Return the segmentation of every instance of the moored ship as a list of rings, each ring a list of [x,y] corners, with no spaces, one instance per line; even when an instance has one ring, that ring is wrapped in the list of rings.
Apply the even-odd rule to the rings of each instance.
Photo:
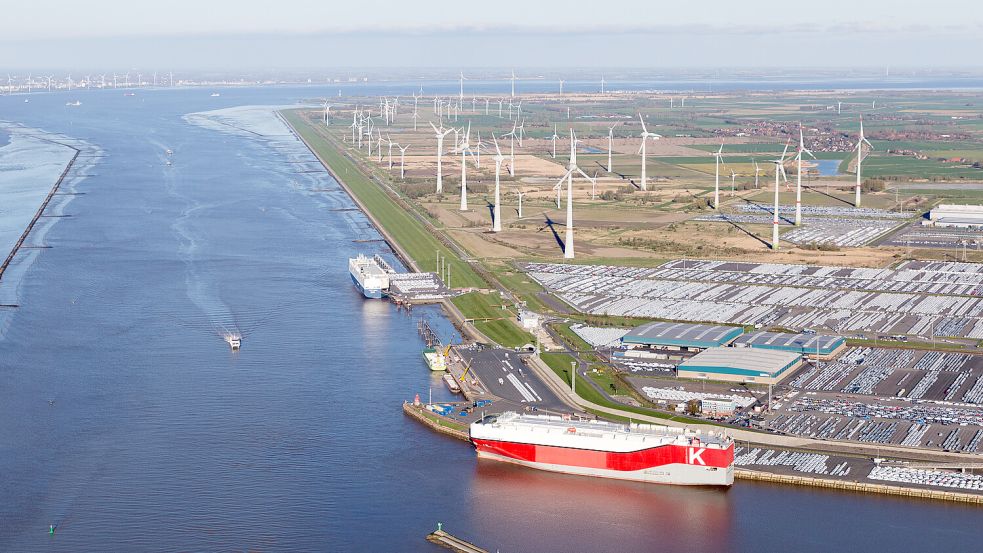
[[[373,259],[360,254],[355,258],[349,258],[349,264],[350,274],[353,281],[363,295],[367,298],[382,298],[385,292],[389,287],[389,280],[388,273]]]
[[[642,424],[622,424],[599,421],[570,420],[561,416],[530,415],[508,412],[498,415],[490,415],[471,424],[470,436],[479,457],[513,463],[543,470],[579,475],[678,485],[730,486],[733,482],[734,442],[728,437],[710,432],[696,432],[679,428]]]

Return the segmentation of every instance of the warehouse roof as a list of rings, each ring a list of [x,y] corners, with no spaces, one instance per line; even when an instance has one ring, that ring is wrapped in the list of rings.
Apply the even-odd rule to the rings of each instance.
[[[622,342],[630,344],[661,345],[708,348],[727,344],[743,333],[743,328],[730,326],[689,324],[685,323],[651,322],[640,326],[630,331],[622,338]]]
[[[735,340],[734,345],[768,349],[776,349],[801,353],[816,353],[818,345],[819,355],[828,355],[845,343],[844,337],[813,334],[799,334],[768,332],[762,331],[742,335]]]
[[[751,376],[775,376],[798,364],[801,358],[800,354],[777,350],[720,347],[705,350],[680,364],[677,369],[681,371],[739,374]]]

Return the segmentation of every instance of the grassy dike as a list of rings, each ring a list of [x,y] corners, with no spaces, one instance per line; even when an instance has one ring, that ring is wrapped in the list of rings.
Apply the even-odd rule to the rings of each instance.
[[[351,158],[344,154],[345,146],[303,117],[297,109],[280,112],[285,120],[327,166],[352,194],[374,222],[382,228],[384,234],[409,257],[419,270],[436,270],[438,250],[445,264],[450,264],[451,284],[457,288],[487,288],[492,287],[470,264],[461,259],[453,249],[437,237],[439,230],[428,225],[412,214],[414,208],[407,201],[366,175]],[[535,342],[534,337],[521,329],[513,322],[517,314],[510,310],[501,311],[496,293],[487,294],[473,292],[453,299],[452,302],[465,319],[473,320],[473,327],[490,339],[505,347],[516,347]]]
[[[472,268],[469,263],[462,260],[415,217],[381,186],[373,181],[360,170],[354,162],[343,153],[344,146],[336,145],[333,139],[319,132],[294,109],[279,112],[290,125],[339,179],[343,179],[346,186],[388,235],[393,238],[421,271],[437,271],[437,251],[450,264],[452,284],[456,287],[470,287],[481,288],[489,286]]]

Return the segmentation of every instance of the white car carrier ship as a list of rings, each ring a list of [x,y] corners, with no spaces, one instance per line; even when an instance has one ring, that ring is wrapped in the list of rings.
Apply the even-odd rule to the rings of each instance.
[[[367,298],[382,298],[389,287],[389,275],[379,264],[375,259],[360,254],[355,258],[349,258],[349,267],[352,280],[363,295]]]

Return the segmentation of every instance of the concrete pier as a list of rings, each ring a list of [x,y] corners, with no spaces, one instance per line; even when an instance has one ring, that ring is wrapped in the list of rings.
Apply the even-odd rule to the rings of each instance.
[[[431,542],[456,552],[459,553],[488,553],[487,550],[481,548],[471,543],[456,537],[440,529],[439,529],[427,535],[426,539]]]

